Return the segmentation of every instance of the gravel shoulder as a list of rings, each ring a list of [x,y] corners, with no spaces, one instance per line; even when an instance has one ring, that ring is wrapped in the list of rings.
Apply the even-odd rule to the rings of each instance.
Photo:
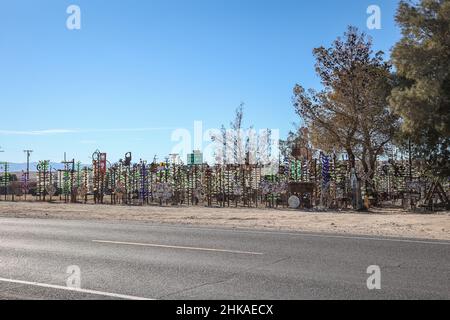
[[[130,206],[92,205],[32,202],[0,202],[0,217],[53,219],[86,220],[135,221],[151,223],[178,224],[232,228],[310,232],[378,236],[402,237],[407,238],[450,240],[450,211],[433,214],[414,214],[398,209],[374,209],[366,213],[362,213],[350,211],[340,212],[335,211],[319,212],[311,212],[283,209],[229,208],[184,207]]]

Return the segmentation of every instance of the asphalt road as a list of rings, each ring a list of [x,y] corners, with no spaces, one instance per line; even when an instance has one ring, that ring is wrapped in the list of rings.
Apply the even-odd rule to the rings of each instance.
[[[0,299],[126,299],[137,298],[162,299],[450,299],[450,242],[443,241],[413,240],[263,231],[237,230],[115,222],[44,220],[0,218]],[[372,265],[380,266],[381,273],[381,290],[367,290],[367,268]],[[81,290],[71,289],[66,286],[68,266],[79,266],[81,278]]]

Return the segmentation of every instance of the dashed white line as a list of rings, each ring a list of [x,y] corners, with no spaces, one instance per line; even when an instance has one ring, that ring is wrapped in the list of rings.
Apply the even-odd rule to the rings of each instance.
[[[0,282],[2,282],[18,284],[34,286],[38,287],[55,289],[88,294],[97,295],[115,298],[121,299],[132,300],[156,300],[142,297],[112,293],[100,291],[85,289],[68,287],[43,283],[25,281],[12,279],[0,278]]]
[[[162,248],[175,249],[186,250],[207,251],[218,252],[238,254],[259,255],[264,255],[262,254],[264,253],[233,250],[221,249],[207,248],[193,247],[179,246],[165,245],[145,243],[140,243],[126,242],[116,241],[96,240],[92,240],[93,242],[98,243],[112,244],[125,245],[138,246],[153,247]]]

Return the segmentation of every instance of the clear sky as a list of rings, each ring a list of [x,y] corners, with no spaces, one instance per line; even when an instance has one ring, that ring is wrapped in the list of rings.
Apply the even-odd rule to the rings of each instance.
[[[25,162],[24,149],[34,149],[32,160],[48,159],[61,162],[65,150],[69,156],[88,164],[90,155],[98,148],[108,153],[113,162],[131,150],[135,159],[143,158],[151,160],[156,153],[161,158],[170,153],[176,142],[171,141],[172,131],[178,128],[193,130],[194,120],[203,121],[204,130],[229,123],[236,107],[245,102],[245,123],[258,129],[271,128],[280,130],[282,137],[292,128],[292,123],[299,121],[291,105],[292,89],[297,82],[306,87],[318,87],[319,83],[314,71],[313,47],[328,45],[350,25],[355,25],[373,37],[375,49],[388,53],[400,35],[393,18],[398,2],[393,0],[122,0],[16,0],[12,1],[1,0],[0,7],[0,145],[5,152],[0,154],[0,159],[15,162]],[[382,11],[382,30],[367,30],[367,7],[372,4],[379,5]],[[67,7],[73,3],[81,8],[81,30],[66,29]]]

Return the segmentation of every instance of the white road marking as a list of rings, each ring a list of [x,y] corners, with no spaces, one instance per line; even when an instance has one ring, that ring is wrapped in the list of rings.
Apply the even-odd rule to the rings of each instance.
[[[152,299],[134,296],[119,294],[100,291],[84,289],[73,288],[64,286],[55,285],[42,283],[17,280],[12,279],[0,278],[0,282],[4,282],[18,284],[28,285],[46,288],[56,289],[88,294],[105,296],[110,297],[129,300],[156,300]]]
[[[194,247],[178,246],[165,245],[145,243],[122,242],[118,241],[95,240],[91,240],[94,242],[99,243],[111,244],[128,245],[140,246],[153,247],[163,248],[176,249],[188,250],[205,251],[219,252],[239,254],[258,255],[263,255],[263,253],[232,250],[221,249],[205,248]]]

